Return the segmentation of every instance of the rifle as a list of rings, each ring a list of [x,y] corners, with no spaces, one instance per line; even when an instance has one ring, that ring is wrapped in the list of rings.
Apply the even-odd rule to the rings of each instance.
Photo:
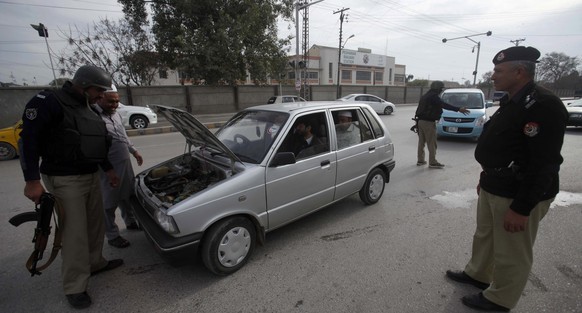
[[[34,250],[28,260],[26,266],[32,276],[43,274],[40,272],[48,267],[56,257],[61,246],[61,234],[58,225],[55,225],[55,237],[50,258],[46,263],[41,266],[36,265],[42,258],[48,242],[52,227],[50,225],[54,209],[55,199],[53,195],[49,193],[42,193],[39,204],[35,205],[35,211],[21,213],[11,218],[8,222],[17,227],[23,223],[28,222],[36,221],[37,224],[32,242],[35,244]]]

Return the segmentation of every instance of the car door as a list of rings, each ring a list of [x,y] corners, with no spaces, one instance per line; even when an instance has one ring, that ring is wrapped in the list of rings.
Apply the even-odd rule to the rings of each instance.
[[[335,110],[331,112],[336,126],[334,129],[334,145],[337,150],[337,159],[336,190],[334,200],[340,199],[346,196],[354,193],[360,190],[370,170],[378,161],[377,141],[375,139],[371,128],[363,113],[360,108],[352,108],[348,110]],[[341,123],[339,123],[339,116],[347,111],[351,112],[352,118],[352,125],[359,133],[359,140],[348,145],[340,144],[341,140]]]
[[[269,229],[276,228],[305,215],[333,201],[336,170],[335,153],[330,149],[329,124],[326,111],[322,111],[296,116],[291,125],[295,125],[299,118],[314,118],[320,122],[318,127],[313,127],[316,134],[324,144],[326,145],[315,154],[297,159],[295,163],[271,167],[267,165],[266,172],[266,181],[267,207],[269,219]],[[296,129],[289,127],[286,136],[277,149],[277,153],[288,152],[286,142]]]

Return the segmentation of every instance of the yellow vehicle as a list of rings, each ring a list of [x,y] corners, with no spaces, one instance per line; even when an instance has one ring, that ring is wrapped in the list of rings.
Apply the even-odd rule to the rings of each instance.
[[[20,137],[20,133],[22,130],[22,120],[19,120],[15,125],[6,128],[0,129],[0,161],[9,160],[15,158],[18,154],[18,141]]]

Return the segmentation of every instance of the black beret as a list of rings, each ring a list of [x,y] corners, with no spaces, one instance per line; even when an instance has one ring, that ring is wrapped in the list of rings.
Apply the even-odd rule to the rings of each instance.
[[[539,51],[535,48],[531,47],[517,46],[512,47],[508,48],[497,53],[493,59],[493,64],[498,64],[510,61],[528,61],[537,63],[537,60],[541,55]]]

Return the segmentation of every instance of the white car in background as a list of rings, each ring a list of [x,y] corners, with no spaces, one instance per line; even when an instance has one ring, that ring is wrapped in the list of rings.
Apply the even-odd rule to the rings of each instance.
[[[267,103],[268,104],[280,103],[299,102],[305,102],[306,100],[298,96],[294,95],[282,95],[280,96],[274,96],[269,99]]]
[[[336,100],[341,101],[355,101],[361,103],[365,103],[369,105],[373,108],[376,113],[388,115],[392,114],[395,110],[395,105],[392,103],[385,100],[374,95],[368,94],[350,94],[348,95]]]
[[[143,129],[147,128],[151,124],[157,124],[157,114],[152,111],[148,106],[144,107],[140,106],[129,106],[119,103],[119,107],[117,108],[117,112],[119,112],[122,117],[123,124],[127,127],[131,126],[131,128],[136,129]]]

